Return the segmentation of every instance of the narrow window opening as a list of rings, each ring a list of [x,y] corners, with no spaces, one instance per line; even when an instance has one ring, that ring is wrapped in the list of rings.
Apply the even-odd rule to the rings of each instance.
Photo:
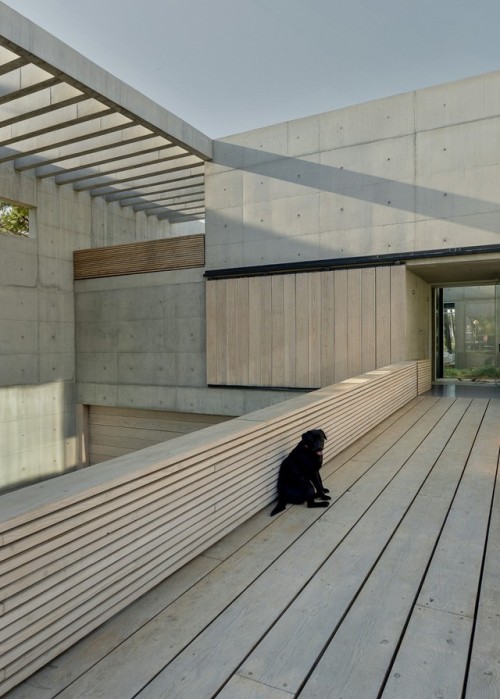
[[[30,233],[30,211],[28,207],[1,199],[0,200],[0,232],[7,234],[25,237],[29,237]]]

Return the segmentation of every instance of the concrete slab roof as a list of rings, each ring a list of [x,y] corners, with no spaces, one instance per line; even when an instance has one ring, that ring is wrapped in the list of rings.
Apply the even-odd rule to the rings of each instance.
[[[58,185],[68,184],[78,191],[84,191],[159,218],[176,222],[204,218],[204,162],[212,159],[212,140],[170,112],[104,70],[0,1],[0,164],[10,162],[18,172],[32,170],[38,178],[53,177]]]

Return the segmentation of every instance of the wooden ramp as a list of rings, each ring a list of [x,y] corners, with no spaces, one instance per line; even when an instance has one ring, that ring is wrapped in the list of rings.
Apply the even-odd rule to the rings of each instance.
[[[323,467],[333,503],[324,511],[294,505],[273,519],[265,509],[5,696],[9,699],[160,699],[274,699],[328,697],[339,699],[427,699],[431,697],[475,699],[500,698],[500,502],[496,488],[500,442],[500,400],[422,397],[411,402]]]

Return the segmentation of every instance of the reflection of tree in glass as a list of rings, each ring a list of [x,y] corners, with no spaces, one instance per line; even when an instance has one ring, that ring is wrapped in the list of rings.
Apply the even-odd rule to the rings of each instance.
[[[0,199],[0,230],[11,234],[28,236],[29,232],[29,209]]]
[[[452,355],[455,351],[455,308],[446,308],[444,315],[444,343],[446,351]]]
[[[473,342],[478,343],[487,344],[489,339],[494,337],[495,331],[495,321],[493,317],[489,316],[478,316],[478,317],[470,321],[470,325],[472,333],[472,338]]]

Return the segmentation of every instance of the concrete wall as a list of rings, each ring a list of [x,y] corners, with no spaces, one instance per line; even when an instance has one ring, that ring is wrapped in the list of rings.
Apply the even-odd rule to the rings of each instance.
[[[0,490],[56,474],[75,467],[79,460],[75,403],[75,319],[72,250],[94,246],[160,237],[169,233],[169,226],[145,215],[134,216],[117,205],[107,205],[101,200],[93,200],[85,193],[76,193],[69,187],[56,187],[51,180],[36,180],[33,176],[16,173],[10,165],[0,168],[0,197],[32,206],[30,218],[31,232],[29,239],[0,233]]]
[[[207,165],[207,211],[206,224],[208,269],[435,249],[475,245],[498,244],[500,228],[500,197],[497,185],[500,173],[500,72],[284,123],[226,138],[215,142],[214,163]]]
[[[291,397],[292,393],[280,391],[254,391],[242,389],[207,388],[205,322],[206,310],[204,268],[76,281],[77,346],[77,402],[86,404],[144,408],[216,415],[238,416]]]

